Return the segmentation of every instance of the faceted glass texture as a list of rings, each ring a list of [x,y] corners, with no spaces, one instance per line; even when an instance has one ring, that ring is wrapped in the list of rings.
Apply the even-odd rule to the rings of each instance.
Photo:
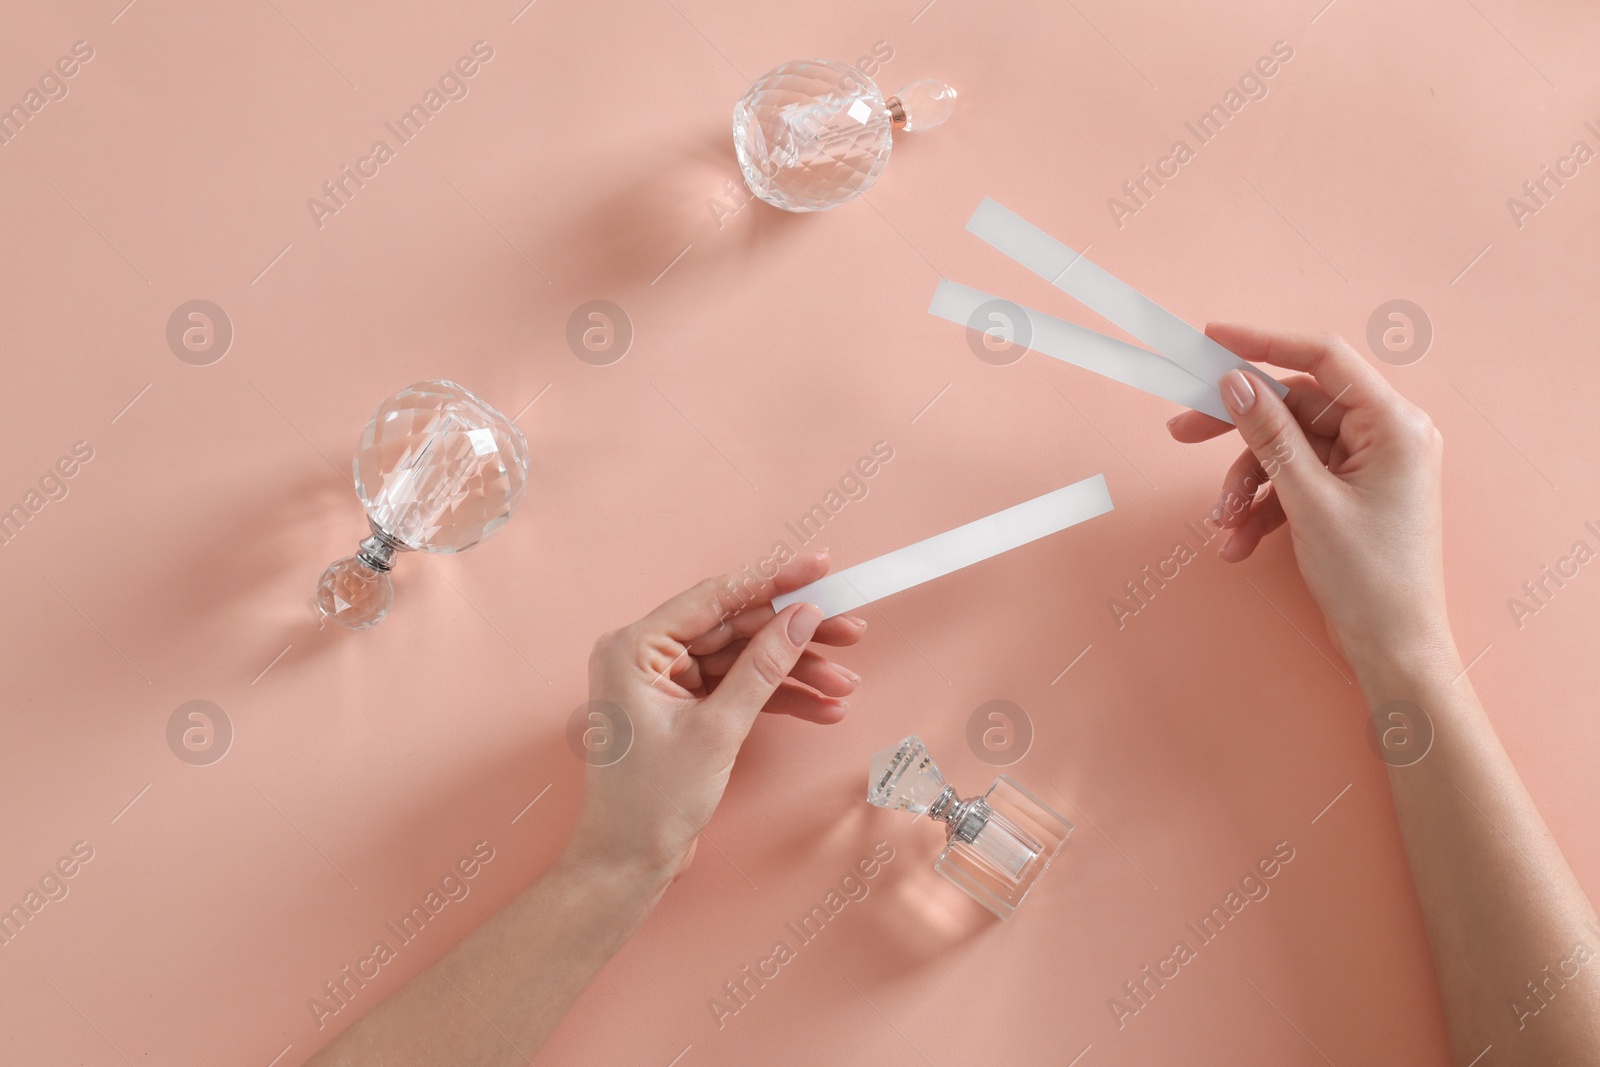
[[[324,573],[319,581],[313,603],[318,613],[351,630],[363,630],[375,625],[386,616],[393,604],[394,592],[392,580],[386,572],[375,570],[357,557],[352,556],[335,562]]]
[[[796,212],[822,211],[845,203],[870,187],[888,162],[892,146],[892,117],[881,92],[866,74],[846,64],[824,60],[804,60],[781,65],[757,80],[733,108],[733,135],[739,164],[749,187],[761,199],[777,207]]]
[[[529,464],[529,449],[523,433],[495,408],[454,382],[438,380],[414,384],[381,403],[362,435],[354,462],[355,487],[374,527],[407,549],[452,554],[475,546],[503,526],[523,499]]]
[[[948,785],[919,736],[911,735],[894,747],[877,752],[872,757],[870,764],[868,802],[887,809],[908,811],[917,814],[926,814]]]

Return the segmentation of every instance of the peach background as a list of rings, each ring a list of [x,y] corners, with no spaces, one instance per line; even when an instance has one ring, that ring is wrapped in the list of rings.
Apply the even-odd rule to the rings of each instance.
[[[5,680],[0,895],[8,906],[78,839],[96,856],[0,956],[0,1059],[10,1063],[295,1064],[514,894],[551,858],[575,812],[581,768],[562,739],[592,639],[704,575],[756,559],[878,439],[897,456],[822,537],[849,564],[1102,470],[1118,505],[1113,516],[881,604],[865,644],[843,657],[867,679],[843,726],[762,721],[693,868],[535,1060],[547,1064],[1386,1063],[1449,1063],[1432,970],[1380,766],[1363,741],[1361,708],[1280,537],[1240,568],[1204,556],[1119,632],[1106,603],[1209,507],[1235,443],[1179,448],[1163,430],[1171,406],[1039,357],[988,367],[924,307],[940,274],[1100,327],[1104,324],[962,232],[979,197],[994,195],[1184,316],[1336,329],[1360,344],[1372,309],[1399,296],[1424,306],[1437,333],[1426,359],[1383,372],[1431,411],[1448,440],[1448,541],[1453,616],[1475,685],[1590,894],[1600,891],[1596,758],[1600,578],[1586,570],[1519,631],[1505,603],[1600,518],[1594,479],[1600,163],[1590,165],[1519,231],[1504,201],[1600,120],[1599,13],[1580,3],[1277,4],[872,2],[749,5],[726,0],[424,4],[72,0],[0,18],[0,101],[11,103],[80,38],[96,56],[0,155],[7,397],[0,502],[9,507],[78,439],[96,456],[0,555]],[[365,529],[347,474],[354,440],[379,398],[427,377],[454,378],[521,418],[536,457],[527,507],[496,539],[462,558],[403,559],[393,617],[365,635],[315,629],[305,605],[317,574]],[[801,218],[753,204],[716,226],[707,203],[735,178],[727,115],[748,79],[789,58],[865,56],[877,40],[894,48],[882,85],[938,75],[961,87],[961,111],[944,130],[905,141],[868,203]],[[963,791],[981,790],[995,773],[965,748],[967,715],[991,698],[1021,704],[1038,736],[1013,773],[1079,824],[1062,858],[1012,924],[1000,926],[931,872],[939,832],[861,802],[869,752],[919,730]],[[498,857],[350,1009],[319,1033],[306,1002],[479,839]],[[1296,50],[1270,90],[1120,230],[1104,203],[1281,38]],[[1105,1003],[1281,839],[1297,857],[1221,937],[1119,1032]],[[496,50],[470,88],[319,231],[304,204],[480,38]],[[898,857],[837,922],[720,1031],[706,1004],[881,839]],[[568,314],[592,297],[622,304],[638,336],[619,364],[587,366],[564,343]],[[237,336],[220,363],[190,367],[166,348],[166,318],[193,297],[225,307]],[[188,699],[216,701],[236,730],[225,759],[191,767],[167,750],[166,719]]]

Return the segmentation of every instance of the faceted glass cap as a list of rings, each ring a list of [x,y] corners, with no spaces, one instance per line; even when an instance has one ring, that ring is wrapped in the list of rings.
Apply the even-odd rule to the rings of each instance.
[[[529,449],[523,433],[494,407],[454,382],[439,380],[414,384],[382,402],[362,435],[353,464],[356,490],[375,528],[406,548],[438,553],[455,553],[475,546],[503,526],[522,501],[529,468]]]
[[[942,125],[954,112],[957,96],[956,90],[944,82],[934,79],[922,79],[904,86],[887,102],[892,114],[897,108],[904,116],[903,129],[907,132],[920,132]]]
[[[867,798],[870,804],[888,809],[908,811],[917,814],[926,814],[948,784],[918,735],[911,735],[892,748],[882,750],[872,755]]]
[[[390,611],[394,598],[393,582],[387,572],[374,569],[357,555],[334,562],[321,576],[312,604],[319,616],[332,619],[349,630],[365,630],[379,623]]]

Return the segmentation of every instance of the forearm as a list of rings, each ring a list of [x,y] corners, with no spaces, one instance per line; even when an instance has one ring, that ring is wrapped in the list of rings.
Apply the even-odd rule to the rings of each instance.
[[[597,866],[581,866],[564,858],[443,957],[370,1011],[309,1063],[309,1067],[353,1067],[377,1063],[389,1067],[434,1067],[442,1063],[526,1065],[595,975],[645,919],[667,882],[655,875]]]
[[[1399,699],[1421,708],[1432,724],[1432,747],[1412,765],[1389,767],[1399,823],[1431,944],[1457,1062],[1465,1066],[1492,1043],[1495,1063],[1562,1064],[1590,1063],[1600,1047],[1600,932],[1592,907],[1507,756],[1453,652],[1407,657],[1373,656],[1357,668],[1371,709]]]

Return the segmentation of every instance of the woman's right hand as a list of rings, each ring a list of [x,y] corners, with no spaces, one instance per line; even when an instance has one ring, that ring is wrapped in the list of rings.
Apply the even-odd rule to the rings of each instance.
[[[1282,400],[1252,375],[1232,370],[1220,382],[1222,396],[1247,447],[1225,475],[1216,520],[1230,531],[1219,552],[1230,563],[1246,559],[1265,535],[1287,521],[1299,570],[1324,614],[1330,639],[1358,672],[1397,658],[1459,667],[1446,613],[1442,557],[1441,475],[1443,439],[1425,412],[1405,399],[1345,341],[1220,323],[1207,326],[1207,335],[1243,358],[1299,372],[1283,380],[1289,395]],[[1227,432],[1229,425],[1195,410],[1170,419],[1169,430],[1179,442],[1199,442]]]

